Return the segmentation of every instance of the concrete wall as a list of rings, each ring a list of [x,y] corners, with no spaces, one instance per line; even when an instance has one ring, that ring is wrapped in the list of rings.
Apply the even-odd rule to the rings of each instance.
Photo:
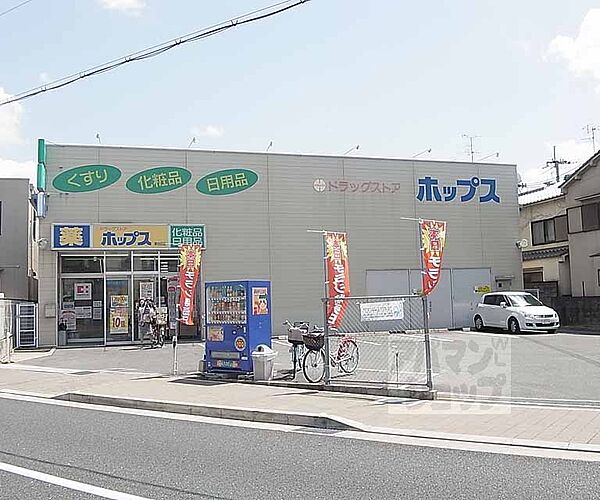
[[[121,180],[108,188],[88,193],[62,193],[49,186],[48,217],[41,226],[41,237],[50,238],[51,223],[77,222],[104,223],[205,223],[207,232],[207,248],[203,262],[206,280],[253,278],[271,279],[273,286],[274,328],[286,317],[322,323],[320,299],[323,293],[321,236],[307,232],[308,228],[348,231],[352,294],[366,293],[366,269],[411,269],[419,266],[417,226],[413,221],[403,221],[400,217],[431,218],[448,221],[447,247],[444,262],[445,267],[492,268],[492,276],[514,276],[513,288],[522,288],[520,253],[514,244],[519,236],[516,167],[512,165],[457,163],[427,161],[163,149],[48,145],[47,160],[49,185],[61,170],[85,164],[107,164],[116,166],[124,172]],[[501,203],[479,203],[477,196],[472,202],[421,202],[416,199],[418,178],[426,175],[437,177],[442,185],[455,185],[458,178],[491,177],[497,179]],[[162,195],[140,195],[126,191],[125,182],[132,174],[157,165],[179,165],[193,172],[192,181],[183,188]],[[205,174],[227,168],[247,168],[259,173],[259,182],[248,191],[224,197],[201,195],[194,185]],[[315,179],[330,181],[398,183],[400,187],[396,193],[360,192],[318,192],[313,188]],[[56,302],[56,253],[45,249],[40,256],[40,308]],[[41,317],[41,329],[44,343],[54,343],[54,319]]]
[[[6,298],[22,299],[26,300],[30,298],[29,291],[29,270],[32,266],[31,256],[30,235],[31,228],[29,222],[32,210],[29,201],[29,179],[0,179],[0,200],[2,204],[2,219],[0,241],[0,292],[4,293]]]
[[[556,297],[549,300],[548,305],[557,311],[561,320],[561,325],[600,325],[600,297]]]

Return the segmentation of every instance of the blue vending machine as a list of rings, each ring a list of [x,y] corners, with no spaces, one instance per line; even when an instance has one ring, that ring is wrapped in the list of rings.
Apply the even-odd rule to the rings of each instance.
[[[251,354],[260,343],[271,347],[271,285],[269,281],[223,281],[221,282],[207,282],[205,286],[206,316],[206,369],[210,372],[230,372],[249,373],[253,371],[252,358]]]

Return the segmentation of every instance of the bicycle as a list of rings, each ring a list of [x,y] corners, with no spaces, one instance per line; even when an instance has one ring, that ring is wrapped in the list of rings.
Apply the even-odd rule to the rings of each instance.
[[[308,333],[309,329],[309,322],[295,322],[292,324],[289,320],[285,320],[283,324],[284,326],[288,327],[288,342],[291,344],[290,349],[292,366],[292,370],[294,374],[302,369],[302,360],[305,353],[305,348],[302,337],[303,333]]]
[[[303,335],[304,345],[308,350],[304,356],[303,361],[303,372],[304,376],[309,383],[318,383],[322,381],[325,375],[325,368],[326,358],[324,346],[325,338],[323,333],[307,333]],[[337,367],[339,371],[349,374],[354,373],[358,367],[359,359],[359,349],[355,341],[349,335],[343,335],[334,354],[330,352],[329,359],[331,367]]]

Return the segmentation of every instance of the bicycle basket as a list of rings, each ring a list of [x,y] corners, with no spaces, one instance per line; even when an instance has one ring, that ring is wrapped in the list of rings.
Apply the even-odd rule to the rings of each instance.
[[[318,351],[322,349],[324,345],[324,334],[309,334],[303,334],[303,341],[305,346],[310,350]]]

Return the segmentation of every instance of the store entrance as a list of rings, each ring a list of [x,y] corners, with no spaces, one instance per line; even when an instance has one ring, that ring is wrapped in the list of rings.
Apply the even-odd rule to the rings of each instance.
[[[107,343],[114,343],[131,341],[131,322],[130,318],[131,310],[131,298],[130,281],[129,277],[107,277],[106,282],[106,305],[107,327],[107,334],[106,339]]]

